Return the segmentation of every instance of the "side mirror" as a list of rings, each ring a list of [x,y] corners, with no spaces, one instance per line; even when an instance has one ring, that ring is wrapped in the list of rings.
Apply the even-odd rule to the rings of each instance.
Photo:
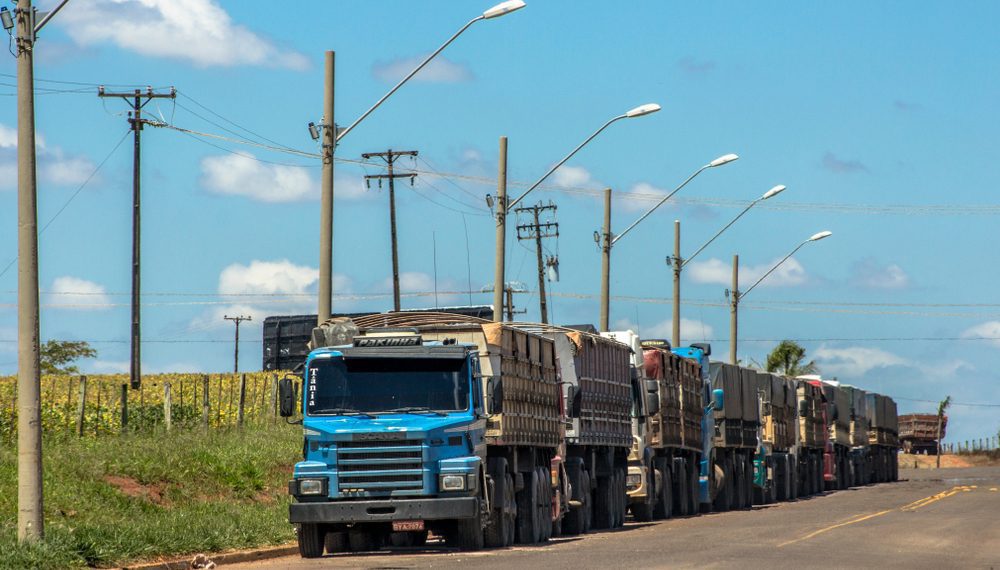
[[[283,378],[278,382],[279,400],[279,412],[282,417],[290,417],[294,415],[296,399],[294,387],[291,378]]]
[[[831,421],[837,421],[839,418],[839,410],[835,402],[831,405],[831,412],[832,416]]]
[[[503,412],[502,400],[503,402],[502,384],[498,382],[496,377],[492,376],[487,378],[486,385],[486,390],[488,410],[488,414],[497,414]]]
[[[571,418],[576,418],[580,416],[580,407],[581,409],[580,395],[577,391],[576,386],[567,386],[567,415]]]
[[[660,401],[658,393],[653,393],[647,392],[645,395],[646,412],[648,416],[652,416],[657,414],[660,409]]]
[[[809,414],[809,401],[804,399],[799,401],[798,411],[800,417],[807,417]]]
[[[723,411],[724,407],[724,391],[721,389],[715,389],[712,391],[713,403],[713,409],[716,411]]]

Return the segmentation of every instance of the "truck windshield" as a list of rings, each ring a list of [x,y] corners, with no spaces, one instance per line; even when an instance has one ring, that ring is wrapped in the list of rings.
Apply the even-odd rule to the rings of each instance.
[[[366,413],[384,413],[405,408],[409,411],[422,409],[442,412],[466,410],[469,405],[469,392],[468,371],[465,359],[411,358],[356,358],[344,360],[318,360],[310,364],[306,389],[307,413],[311,415]]]

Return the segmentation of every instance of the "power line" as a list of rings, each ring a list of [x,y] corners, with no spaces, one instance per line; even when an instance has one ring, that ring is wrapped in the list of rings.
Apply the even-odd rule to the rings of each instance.
[[[992,403],[965,403],[951,402],[950,406],[979,407],[1000,407],[1000,404]],[[893,400],[899,400],[935,404],[939,404],[940,402],[931,400],[917,399],[893,396]]]

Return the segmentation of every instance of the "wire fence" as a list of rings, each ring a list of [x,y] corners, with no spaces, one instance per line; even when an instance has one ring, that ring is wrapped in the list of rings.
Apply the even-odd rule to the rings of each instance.
[[[966,454],[992,451],[1000,449],[1000,433],[996,436],[979,438],[956,442],[942,444],[942,451],[945,453],[958,454]]]
[[[280,421],[278,413],[278,381],[285,373],[263,372],[236,374],[161,374],[144,376],[140,388],[134,390],[129,387],[128,376],[123,374],[82,376],[46,375],[41,378],[41,415],[43,432],[46,436],[73,435],[80,437],[95,437],[156,430],[197,429],[226,429]],[[18,410],[16,392],[16,376],[0,377],[0,441],[16,438]],[[301,378],[295,377],[296,394],[301,387]]]

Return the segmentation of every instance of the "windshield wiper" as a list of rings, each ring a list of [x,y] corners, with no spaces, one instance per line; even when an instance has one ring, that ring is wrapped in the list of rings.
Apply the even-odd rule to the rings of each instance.
[[[424,406],[411,406],[407,407],[403,407],[379,412],[383,414],[396,413],[428,413],[441,416],[446,416],[446,414],[429,408]]]
[[[370,418],[374,418],[375,416],[355,409],[339,407],[341,408],[329,408],[314,410],[310,410],[309,414],[330,414],[345,415],[358,416]]]

